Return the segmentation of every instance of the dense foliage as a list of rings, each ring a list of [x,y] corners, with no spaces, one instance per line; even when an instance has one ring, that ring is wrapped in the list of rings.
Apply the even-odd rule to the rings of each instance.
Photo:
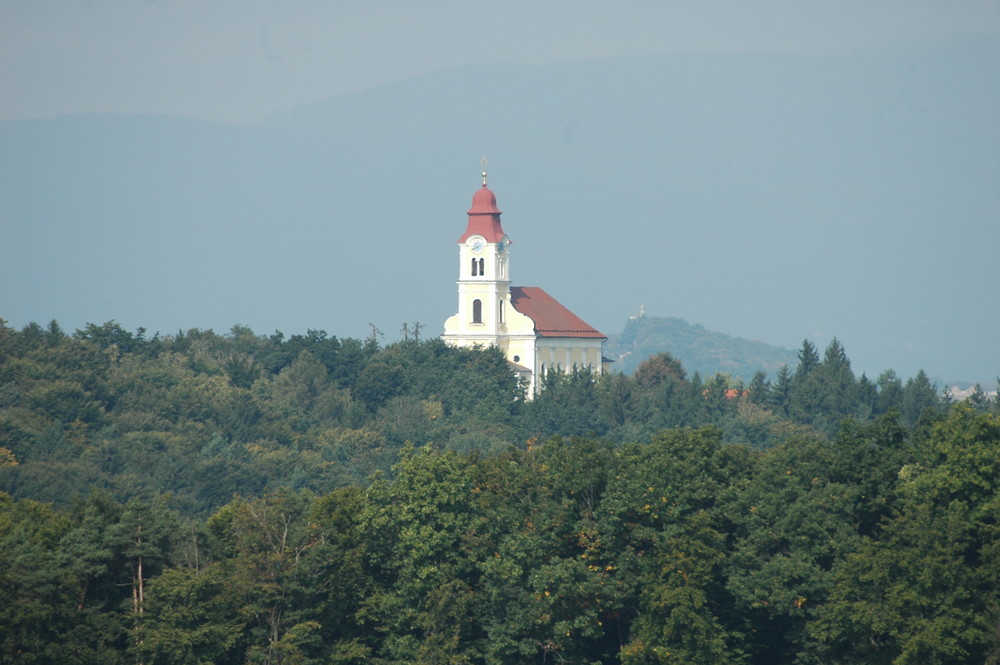
[[[651,358],[631,376],[549,375],[539,398],[526,402],[499,352],[450,349],[436,340],[389,345],[332,338],[323,333],[262,337],[236,327],[227,336],[197,330],[167,338],[128,333],[112,322],[66,335],[55,325],[0,329],[0,627],[0,663],[292,664],[337,663],[913,664],[997,663],[1000,651],[1000,407],[983,394],[957,406],[942,398],[922,374],[905,382],[889,371],[874,382],[856,376],[836,339],[821,357],[807,341],[795,370],[782,370],[773,385],[761,375],[745,386],[722,375],[703,380],[666,354]]]

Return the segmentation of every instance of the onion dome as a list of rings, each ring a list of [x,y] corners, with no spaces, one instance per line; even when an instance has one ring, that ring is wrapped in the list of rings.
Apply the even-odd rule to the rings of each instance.
[[[474,194],[471,207],[468,211],[468,224],[465,232],[457,242],[462,243],[469,237],[473,235],[481,235],[487,242],[494,243],[499,242],[505,235],[500,222],[501,211],[497,207],[495,194],[486,186],[486,173],[483,172],[483,186]]]

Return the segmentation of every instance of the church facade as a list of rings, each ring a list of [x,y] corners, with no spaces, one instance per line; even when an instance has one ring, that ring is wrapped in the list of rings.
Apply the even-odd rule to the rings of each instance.
[[[511,241],[502,228],[495,195],[487,186],[484,171],[482,187],[474,194],[465,231],[458,240],[459,252],[458,312],[446,321],[442,340],[454,346],[496,346],[503,352],[514,370],[527,384],[529,398],[541,388],[541,379],[550,371],[571,371],[576,368],[587,368],[598,374],[604,372],[603,344],[607,338],[553,298],[540,287],[510,286],[510,269]]]

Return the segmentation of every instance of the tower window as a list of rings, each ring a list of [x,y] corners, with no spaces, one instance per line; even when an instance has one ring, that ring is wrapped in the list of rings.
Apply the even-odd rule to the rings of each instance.
[[[504,302],[502,298],[498,304],[498,318],[500,323],[505,323],[505,317]]]
[[[478,261],[478,265],[479,273],[481,276],[485,274],[484,263],[484,259],[479,257]]]
[[[482,303],[480,299],[475,299],[472,304],[473,306],[472,323],[482,324]]]
[[[479,272],[478,270],[479,268],[479,264],[476,258],[472,258],[472,276],[478,276]]]

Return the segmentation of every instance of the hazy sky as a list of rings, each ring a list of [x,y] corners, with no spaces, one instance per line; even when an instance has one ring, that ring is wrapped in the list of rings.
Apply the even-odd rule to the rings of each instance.
[[[681,2],[288,0],[282,3],[251,0],[0,0],[0,121],[61,118],[53,122],[4,122],[0,160],[0,315],[14,326],[57,319],[67,330],[110,319],[159,332],[248,324],[261,334],[321,328],[339,336],[363,336],[372,320],[392,339],[401,320],[419,320],[435,331],[454,310],[454,244],[478,178],[477,158],[487,151],[505,225],[519,244],[516,282],[542,285],[600,330],[614,335],[643,301],[653,316],[677,316],[715,330],[794,348],[807,336],[822,349],[836,334],[859,369],[873,376],[890,366],[907,376],[924,367],[937,379],[992,381],[999,373],[1000,130],[1000,62],[992,63],[1000,28],[1000,0],[693,0]],[[365,299],[357,295],[359,246],[380,247],[388,264],[419,265],[420,277],[404,284],[369,276]],[[602,99],[589,86],[612,69],[623,81]],[[425,231],[412,244],[384,242],[387,234],[409,233],[415,222]],[[553,246],[582,261],[549,266]],[[637,81],[628,78],[654,61],[668,68]],[[660,280],[647,279],[640,266],[661,264]],[[903,44],[936,56],[911,61]],[[577,235],[562,232],[575,213]],[[687,65],[709,73],[692,81]],[[590,263],[595,246],[605,264]],[[799,54],[770,59],[765,51]]]
[[[257,121],[266,115],[335,95],[452,67],[496,63],[536,64],[685,50],[723,52],[779,50],[807,53],[839,53],[869,46],[938,39],[969,32],[1000,33],[1000,0],[715,0],[595,2],[582,0],[478,2],[467,0],[392,1],[378,0],[145,0],[1,0],[0,13],[0,119],[34,118],[81,112],[158,113],[225,121]]]

